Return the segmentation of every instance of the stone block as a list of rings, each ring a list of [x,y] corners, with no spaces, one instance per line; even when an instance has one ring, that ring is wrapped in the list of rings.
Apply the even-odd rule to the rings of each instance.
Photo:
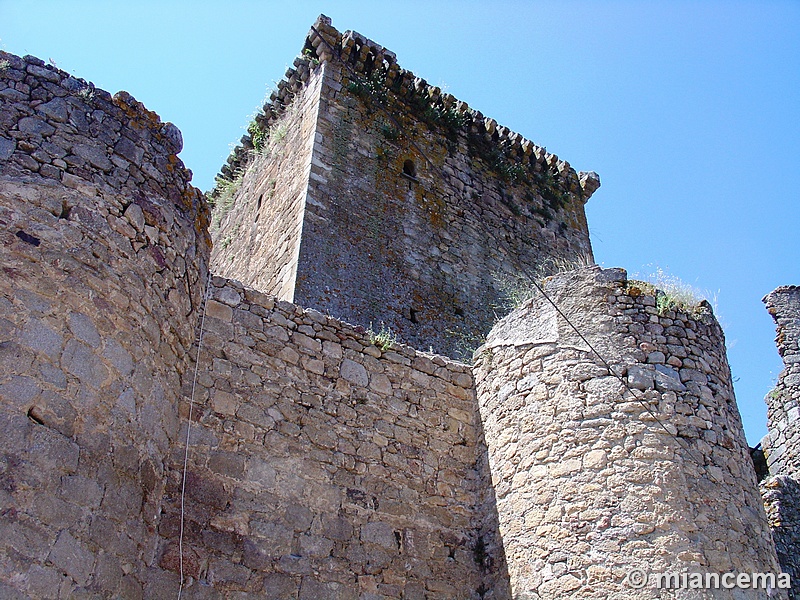
[[[349,359],[344,359],[340,368],[340,373],[341,377],[353,384],[363,387],[369,386],[369,378],[366,370],[364,366]]]
[[[100,485],[93,479],[80,475],[62,476],[59,492],[60,496],[69,502],[77,505],[91,508],[95,508],[99,505],[102,498],[103,491]]]
[[[77,470],[80,450],[77,444],[65,436],[48,428],[40,426],[34,426],[29,439],[29,459],[44,471],[49,473],[56,472],[73,473]]]
[[[227,322],[232,322],[233,312],[231,307],[225,304],[212,300],[208,300],[206,304],[206,317],[218,319]]]
[[[40,393],[40,387],[37,381],[33,378],[22,376],[14,376],[8,381],[0,385],[0,396],[9,406],[16,406],[22,409],[28,409],[32,400]]]
[[[24,597],[45,598],[58,598],[60,593],[71,587],[69,579],[57,570],[51,567],[43,567],[34,563],[25,575],[27,582],[27,587],[26,592],[30,595]],[[0,587],[0,599],[13,598],[16,596],[4,596],[2,587]]]
[[[79,585],[83,586],[87,584],[94,570],[95,560],[94,555],[67,531],[62,531],[48,556],[49,561],[68,575]]]
[[[388,524],[381,522],[371,522],[362,526],[361,531],[361,540],[365,542],[376,544],[384,548],[394,550],[398,549],[399,543],[395,536],[394,529]]]
[[[43,321],[32,316],[26,324],[20,336],[20,342],[27,347],[35,351],[40,352],[52,358],[57,357],[60,353],[63,343],[63,336]]]
[[[628,368],[627,378],[628,380],[628,384],[632,389],[644,390],[652,388],[654,384],[654,375],[652,370],[643,367],[634,365]]]
[[[4,161],[9,159],[12,155],[16,147],[16,141],[0,137],[0,160]]]
[[[211,507],[220,509],[225,508],[230,500],[230,495],[221,482],[212,478],[207,474],[203,474],[193,471],[187,472],[186,493],[188,497],[200,503]]]
[[[215,584],[219,583],[228,588],[235,586],[244,587],[250,578],[252,573],[250,569],[240,564],[235,564],[228,560],[220,559],[212,559],[209,564],[208,571],[208,579],[211,584]]]
[[[239,292],[229,287],[222,288],[216,288],[213,292],[213,298],[224,304],[234,307],[240,304],[241,298]]]
[[[50,533],[43,527],[33,522],[27,522],[16,521],[6,516],[0,522],[0,543],[4,547],[13,549],[23,557],[41,562],[46,558],[51,548],[52,540]]]
[[[41,494],[34,502],[32,508],[32,513],[38,517],[39,522],[50,526],[57,530],[68,529],[79,523],[83,515],[83,511],[75,504],[67,502],[49,494]]]
[[[262,593],[265,600],[292,600],[298,598],[300,586],[300,579],[289,575],[277,573],[270,573],[264,576]]]
[[[98,145],[79,144],[72,147],[72,151],[74,154],[85,160],[93,166],[104,171],[110,170],[113,166],[109,159],[105,148]]]
[[[656,387],[659,391],[674,392],[685,392],[687,389],[685,385],[681,382],[681,377],[677,371],[663,364],[655,364],[655,383]]]
[[[18,124],[19,131],[28,134],[37,135],[47,137],[55,133],[56,129],[44,120],[38,117],[23,117]]]
[[[208,463],[208,467],[211,471],[230,478],[238,479],[242,477],[244,473],[245,461],[245,457],[237,453],[215,452],[209,458]]]
[[[100,344],[101,338],[94,324],[88,316],[82,313],[73,312],[69,314],[68,322],[70,330],[77,339],[87,344],[93,348],[97,348]]]
[[[3,582],[0,582],[0,597],[4,600],[30,600],[30,596],[27,595],[7,584]],[[35,591],[40,592],[41,590],[41,597],[45,597],[48,592],[52,592],[52,588],[47,585],[47,581],[45,577],[36,577],[35,573],[36,580]],[[56,589],[56,595],[58,592],[56,587]],[[54,595],[51,597],[58,597]]]
[[[67,342],[61,357],[61,366],[68,372],[75,376],[79,381],[96,389],[100,388],[106,380],[108,376],[108,371],[99,358],[90,347],[74,339]]]

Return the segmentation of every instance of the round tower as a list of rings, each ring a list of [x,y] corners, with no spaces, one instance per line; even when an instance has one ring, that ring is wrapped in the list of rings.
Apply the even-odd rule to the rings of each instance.
[[[142,586],[155,551],[155,527],[164,486],[163,462],[180,430],[177,407],[195,336],[196,316],[206,278],[210,243],[207,232],[208,210],[200,192],[190,185],[191,174],[176,156],[182,146],[181,134],[173,124],[163,122],[124,91],[113,96],[32,57],[22,58],[0,51],[0,205],[2,268],[0,283],[0,523],[0,597],[9,587],[32,597],[82,597],[88,593],[129,597],[155,596]]]
[[[593,267],[549,278],[543,287],[552,304],[540,293],[497,324],[477,354],[476,383],[500,525],[514,598],[650,598],[672,582],[658,579],[662,575],[689,573],[779,573],[774,547],[766,521],[734,397],[722,332],[707,303],[678,309],[666,295],[645,284],[628,281],[624,270]],[[767,590],[688,589],[691,581],[678,579],[676,598],[767,598]]]

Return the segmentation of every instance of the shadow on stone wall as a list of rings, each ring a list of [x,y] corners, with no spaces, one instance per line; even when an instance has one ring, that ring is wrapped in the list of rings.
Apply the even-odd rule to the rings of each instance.
[[[477,591],[481,600],[503,600],[512,598],[511,586],[504,545],[499,529],[499,518],[495,490],[492,482],[488,451],[485,441],[482,420],[477,418],[478,442],[476,468],[479,484],[482,490],[481,505],[477,512],[482,519],[478,528],[478,534],[473,547],[474,558],[481,570],[481,585]]]

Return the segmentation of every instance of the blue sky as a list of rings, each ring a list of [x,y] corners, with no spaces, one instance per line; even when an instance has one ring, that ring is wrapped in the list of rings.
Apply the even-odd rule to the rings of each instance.
[[[619,266],[643,275],[661,268],[716,297],[717,313],[725,328],[737,396],[749,442],[755,445],[766,431],[765,397],[782,366],[774,346],[774,325],[759,299],[780,284],[800,284],[800,187],[800,2],[629,1],[579,2],[200,2],[29,2],[0,0],[0,48],[18,54],[33,54],[111,92],[125,90],[184,132],[183,161],[195,172],[194,183],[205,191],[258,106],[300,51],[305,34],[319,13],[327,14],[339,30],[354,29],[394,51],[400,64],[570,162],[578,170],[596,170],[604,183],[586,206],[596,260],[605,267]]]

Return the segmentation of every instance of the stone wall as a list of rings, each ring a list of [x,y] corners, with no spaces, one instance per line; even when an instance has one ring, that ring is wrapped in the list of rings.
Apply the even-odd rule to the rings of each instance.
[[[497,598],[482,582],[503,578],[501,556],[490,556],[481,534],[481,502],[476,467],[480,450],[476,407],[469,366],[400,346],[380,347],[361,329],[261,294],[234,282],[215,277],[206,315],[204,349],[201,358],[188,472],[185,553],[188,572],[196,581],[186,590],[192,594],[215,593],[222,597],[239,597],[238,592],[261,598],[348,599],[406,598],[410,599]],[[182,450],[176,446],[169,469],[166,510],[159,529],[161,567],[176,570]],[[163,579],[157,595],[165,598],[176,591],[177,577]],[[188,414],[185,398],[181,414]]]
[[[113,96],[33,58],[0,53],[0,247],[3,253],[0,282],[0,500],[0,597],[11,598],[149,597],[145,589],[156,554],[155,529],[160,518],[164,480],[164,460],[179,429],[177,409],[183,373],[187,367],[210,247],[206,228],[208,212],[200,193],[189,185],[190,174],[175,155],[180,148],[180,134],[123,92]]]
[[[780,572],[734,398],[721,330],[706,303],[692,312],[658,309],[654,290],[626,279],[625,271],[593,268],[548,279],[544,289],[572,323],[586,336],[584,340],[540,294],[500,322],[479,351],[475,377],[511,585],[515,598],[653,598],[652,584],[636,591],[624,581],[631,567],[650,573],[691,571],[725,573]],[[705,595],[686,592],[692,598],[766,598],[768,593],[714,590]],[[602,360],[588,347],[587,342],[601,354]]]
[[[767,396],[769,432],[762,443],[767,459],[770,476],[761,483],[761,487],[780,562],[783,569],[793,576],[793,598],[800,598],[800,346],[800,286],[785,286],[778,288],[764,298],[767,309],[775,320],[777,328],[776,344],[784,363],[784,370],[780,373],[776,387]]]
[[[556,264],[592,259],[583,205],[600,183],[594,173],[576,173],[568,164],[398,66],[393,53],[354,32],[339,33],[322,17],[310,31],[304,51],[263,116],[256,119],[256,129],[233,154],[222,175],[229,178],[238,169],[256,170],[253,179],[268,179],[272,163],[248,159],[255,139],[264,135],[274,112],[299,104],[305,112],[314,93],[302,90],[305,85],[317,85],[316,73],[322,73],[317,120],[313,134],[313,148],[294,289],[286,298],[359,325],[390,329],[406,343],[467,359],[500,314],[507,310],[507,297],[529,277],[554,270]],[[214,265],[232,262],[227,274],[257,287],[257,278],[284,268],[269,261],[273,252],[256,246],[277,242],[267,234],[241,256],[239,241],[215,250]],[[245,211],[247,227],[237,233],[247,239],[251,209],[259,190],[242,193],[231,211]],[[295,222],[294,210],[284,216],[291,231]],[[235,267],[250,259],[249,270]]]
[[[263,128],[262,137],[256,137],[257,148],[250,146],[250,162],[231,171],[232,182],[217,190],[215,220],[212,229],[216,242],[215,252],[212,256],[212,271],[222,276],[230,276],[247,282],[255,288],[289,301],[293,299],[313,147],[314,143],[322,73],[319,65],[312,69],[308,58],[301,65],[307,67],[296,76],[292,86],[298,90],[287,107],[276,101],[266,105],[265,110],[253,124]]]
[[[603,598],[652,597],[624,586],[625,569],[776,572],[778,566],[735,405],[721,331],[706,305],[688,312],[662,309],[654,290],[627,280],[623,271],[589,269],[548,279],[547,291],[613,368],[612,374],[546,301],[536,298],[497,324],[473,367],[374,335],[380,321],[406,339],[455,351],[489,325],[489,308],[502,301],[499,278],[557,267],[589,249],[582,205],[598,182],[397,67],[392,54],[355,33],[340,34],[322,18],[268,107],[223,172],[238,188],[230,212],[221,219],[214,264],[229,275],[239,271],[273,291],[361,321],[352,325],[209,273],[209,211],[178,156],[181,134],[122,91],[113,96],[35,59],[0,53],[0,225],[0,593],[1,598],[175,597],[182,556],[186,598],[408,599]],[[785,569],[796,555],[797,288],[780,288],[768,298],[786,367],[770,405],[769,461],[777,474],[764,487]],[[382,121],[381,104],[395,106],[402,119]],[[181,556],[181,514],[186,518]]]

